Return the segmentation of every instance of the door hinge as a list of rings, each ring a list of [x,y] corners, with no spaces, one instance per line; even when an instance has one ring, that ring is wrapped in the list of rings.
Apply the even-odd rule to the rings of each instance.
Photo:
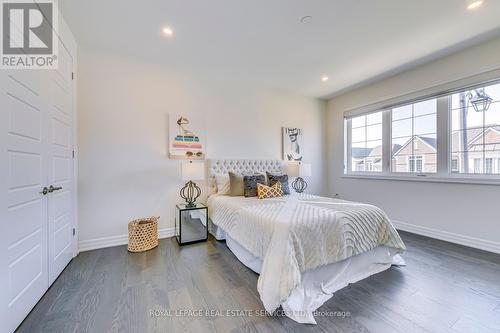
[[[73,149],[72,153],[72,157],[74,160],[75,156],[75,152]]]
[[[72,231],[73,236],[75,236],[76,232],[75,228],[73,228]]]
[[[71,74],[71,79],[74,80],[75,78],[75,74],[73,71]]]

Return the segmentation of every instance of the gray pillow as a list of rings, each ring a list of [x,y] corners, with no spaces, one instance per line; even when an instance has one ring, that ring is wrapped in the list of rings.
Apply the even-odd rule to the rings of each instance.
[[[278,182],[280,182],[282,186],[283,193],[288,196],[290,193],[289,185],[288,180],[288,175],[284,174],[278,175],[267,172],[268,184],[270,186],[272,186]]]
[[[243,196],[244,194],[244,185],[243,176],[242,174],[238,174],[231,172],[229,172],[230,186],[229,195],[232,196]]]
[[[265,175],[261,174],[256,174],[254,175],[249,175],[243,176],[244,188],[244,196],[247,197],[256,197],[257,195],[257,184],[259,183],[263,185],[266,185],[266,179]]]

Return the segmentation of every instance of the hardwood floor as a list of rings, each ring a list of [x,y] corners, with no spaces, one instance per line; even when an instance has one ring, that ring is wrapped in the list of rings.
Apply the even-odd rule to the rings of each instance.
[[[161,240],[158,248],[142,254],[129,254],[124,246],[84,252],[73,260],[21,325],[18,332],[280,332],[500,332],[500,256],[416,235],[400,232],[409,250],[404,256],[408,266],[400,268],[395,267],[338,291],[335,296],[319,309],[325,315],[317,317],[318,325],[301,325],[285,317],[241,316],[224,316],[227,309],[263,311],[256,288],[258,276],[240,263],[222,242],[211,239],[207,242],[179,248],[174,239]],[[197,317],[198,313],[191,312],[189,316],[181,316],[181,310],[211,311],[217,316]],[[331,316],[332,311],[347,312],[350,316]]]

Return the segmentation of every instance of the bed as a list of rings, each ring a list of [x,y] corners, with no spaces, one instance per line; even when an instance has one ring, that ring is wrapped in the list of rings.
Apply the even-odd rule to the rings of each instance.
[[[207,200],[210,221],[209,229],[217,240],[225,240],[228,247],[243,264],[259,274],[257,289],[266,311],[272,313],[281,306],[287,316],[300,323],[316,324],[313,313],[339,289],[387,269],[393,265],[405,265],[400,255],[406,249],[404,244],[384,212],[375,206],[307,194],[293,194],[277,198],[263,199],[227,196],[214,193]],[[209,160],[208,166],[210,179],[230,171],[238,173],[259,172],[282,173],[282,162],[275,160]]]

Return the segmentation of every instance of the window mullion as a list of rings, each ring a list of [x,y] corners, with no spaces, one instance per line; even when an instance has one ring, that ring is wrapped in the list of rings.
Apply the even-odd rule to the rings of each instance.
[[[346,168],[345,172],[347,173],[351,173],[352,171],[352,119],[350,118],[348,119],[347,120],[347,124],[346,128],[347,132],[346,141],[347,139],[346,150],[347,150],[345,156],[346,154],[345,168]]]
[[[365,125],[364,129],[365,133],[365,140],[364,145],[366,151],[368,148],[368,131],[367,116],[364,116],[365,120]],[[368,160],[367,156],[365,156],[363,166],[364,164],[364,172],[365,172],[370,170],[367,170],[368,164]]]
[[[391,115],[391,109],[382,112],[382,118],[382,173],[388,175],[391,173],[392,152],[391,125],[392,116]]]
[[[413,104],[411,105],[412,111],[411,124],[412,128],[411,139],[411,159],[412,163],[410,165],[410,171],[411,173],[415,173],[415,138],[416,140],[415,133],[415,105]]]
[[[485,154],[486,148],[486,116],[485,118],[486,112],[482,112],[482,121],[483,125],[482,134],[483,132],[482,139],[482,160],[483,169],[482,173],[485,174],[486,174],[486,152]]]
[[[451,129],[450,122],[450,96],[446,96],[437,99],[437,168],[437,174],[441,176],[447,176],[450,172],[450,164],[451,166],[450,158],[451,154],[450,143],[450,139],[451,135],[450,130]]]

